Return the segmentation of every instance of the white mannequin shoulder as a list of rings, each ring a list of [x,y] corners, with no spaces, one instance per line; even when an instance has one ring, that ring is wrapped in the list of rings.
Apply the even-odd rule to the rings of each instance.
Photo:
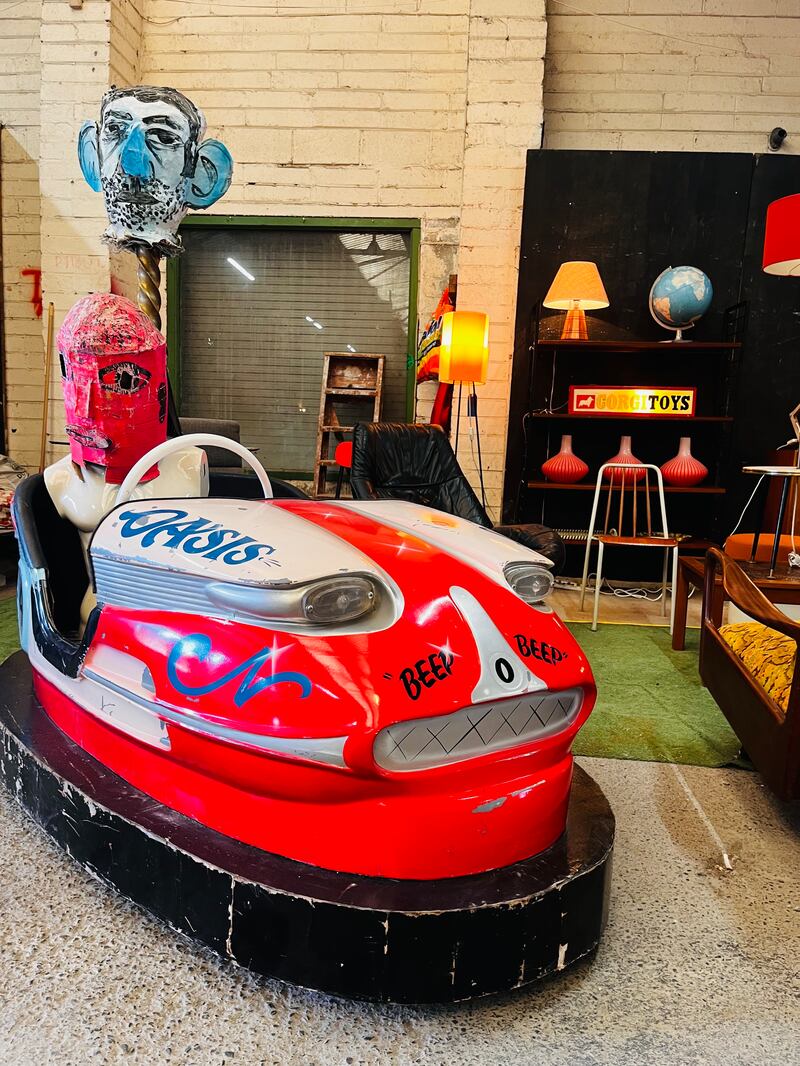
[[[91,534],[105,515],[115,506],[119,485],[106,483],[104,468],[95,465],[77,466],[68,455],[45,469],[44,478],[50,496],[59,514],[70,521],[82,534]],[[191,446],[169,455],[159,463],[157,477],[138,485],[132,494],[131,499],[204,497],[209,493],[208,466],[205,453],[202,449]]]

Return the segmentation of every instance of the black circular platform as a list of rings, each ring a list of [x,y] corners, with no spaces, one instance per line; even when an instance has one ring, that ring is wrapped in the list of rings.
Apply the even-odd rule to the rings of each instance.
[[[413,1003],[452,1002],[518,987],[562,970],[595,951],[604,927],[610,882],[615,820],[602,791],[586,773],[576,766],[566,832],[554,846],[534,858],[480,875],[434,881],[399,881],[336,873],[266,853],[220,834],[160,804],[122,780],[66,737],[50,720],[34,696],[28,658],[20,651],[0,666],[0,773],[10,793],[47,833],[90,872],[189,938],[256,972],[329,993],[375,1001]]]

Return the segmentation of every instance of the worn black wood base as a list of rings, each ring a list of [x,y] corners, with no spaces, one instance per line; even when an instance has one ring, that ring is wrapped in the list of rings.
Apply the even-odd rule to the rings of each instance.
[[[0,667],[0,774],[12,795],[56,842],[93,874],[186,936],[257,972],[325,992],[376,1001],[450,1002],[515,988],[568,967],[595,951],[604,926],[610,881],[615,819],[603,794],[588,774],[576,768],[566,833],[551,849],[529,860],[477,876],[422,882],[387,880],[335,873],[266,853],[219,834],[159,804],[112,773],[55,728],[33,695],[28,658],[20,651]]]

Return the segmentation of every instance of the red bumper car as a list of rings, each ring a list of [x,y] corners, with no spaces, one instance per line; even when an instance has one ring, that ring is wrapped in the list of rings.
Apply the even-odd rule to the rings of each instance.
[[[117,507],[98,525],[89,555],[97,605],[82,636],[75,633],[81,583],[76,540],[48,504],[40,479],[32,478],[16,496],[15,517],[20,547],[19,620],[36,698],[50,720],[89,760],[178,817],[185,831],[236,844],[314,878],[340,878],[357,893],[415,882],[408,891],[447,896],[479,879],[482,900],[448,908],[466,914],[487,905],[486,885],[557,856],[576,872],[564,850],[573,770],[572,741],[594,706],[596,690],[587,660],[567,628],[545,602],[552,583],[548,561],[509,539],[440,512],[407,503],[273,499],[126,500],[131,487],[172,442],[146,455],[125,479]],[[592,898],[606,899],[609,836],[594,867],[604,871]],[[394,913],[374,898],[356,909]],[[316,977],[301,982],[360,994]],[[416,998],[412,996],[378,990],[378,998]],[[258,468],[263,489],[271,495],[270,479]]]

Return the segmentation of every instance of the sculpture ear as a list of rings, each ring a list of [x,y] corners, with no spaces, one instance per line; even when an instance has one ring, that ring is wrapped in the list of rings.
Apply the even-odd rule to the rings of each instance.
[[[78,155],[82,173],[88,185],[96,192],[101,191],[101,184],[98,139],[98,127],[96,122],[85,121],[81,127],[78,139]]]
[[[228,189],[232,180],[233,161],[229,150],[218,140],[210,139],[205,141],[199,146],[194,174],[187,181],[185,200],[188,206],[194,208],[206,208],[216,202]]]

